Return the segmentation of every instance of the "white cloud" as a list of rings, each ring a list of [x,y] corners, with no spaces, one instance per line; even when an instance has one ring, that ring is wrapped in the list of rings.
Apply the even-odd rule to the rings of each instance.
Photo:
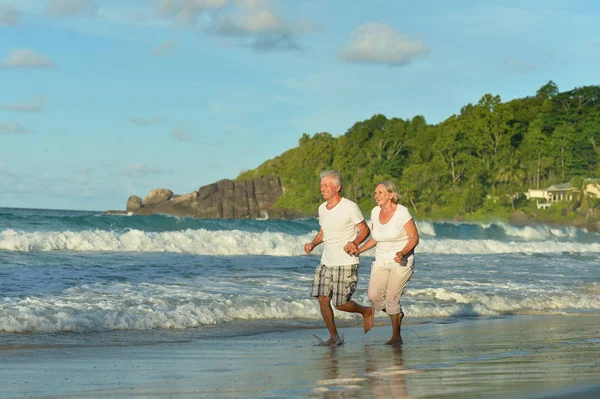
[[[339,59],[346,62],[376,64],[385,64],[391,66],[400,66],[408,64],[414,58],[427,55],[429,53],[429,49],[427,45],[420,41],[411,41],[407,36],[399,34],[396,30],[387,24],[374,22],[369,22],[354,29],[350,36],[350,40],[346,47],[339,54]]]
[[[151,53],[155,55],[162,55],[168,53],[169,53],[177,46],[177,42],[173,41],[167,41],[156,46],[151,49]]]
[[[128,119],[129,122],[136,125],[143,126],[147,126],[164,123],[164,121],[161,117],[153,116],[149,119],[140,118],[135,116],[130,116]]]
[[[233,0],[158,0],[157,5],[157,14],[164,17],[170,17],[175,18],[177,22],[183,25],[192,25],[196,23],[197,16],[203,11],[210,10],[219,9],[229,4]]]
[[[124,166],[121,170],[121,174],[128,177],[145,177],[155,175],[165,174],[166,173],[170,173],[170,171],[142,164],[130,164]]]
[[[31,133],[31,131],[21,124],[17,122],[1,122],[0,125],[0,134],[26,134]]]
[[[18,25],[19,21],[19,16],[16,10],[11,7],[7,5],[0,5],[0,26],[5,25],[10,26],[14,26]]]
[[[45,97],[41,96],[35,96],[31,102],[18,103],[10,104],[0,104],[0,110],[19,112],[28,112],[33,113],[42,112],[44,108],[45,102]]]
[[[266,0],[159,0],[157,4],[157,15],[174,19],[178,24],[186,26],[197,26],[209,33],[234,39],[235,45],[252,48],[257,51],[301,50],[302,48],[297,41],[298,37],[308,31],[317,29],[309,24],[293,24],[287,21],[274,10]]]
[[[187,141],[191,141],[191,138],[187,131],[183,129],[174,129],[171,134],[171,137],[178,141],[182,141],[183,142]]]
[[[96,10],[92,4],[91,0],[50,0],[48,6],[47,10],[48,14],[55,16],[63,16],[92,15],[96,13]]]
[[[265,0],[237,0],[237,12],[233,15],[226,15],[218,20],[213,30],[217,35],[242,38],[241,45],[259,51],[296,50],[302,49],[296,38],[310,27],[307,26],[293,25],[275,12]]]
[[[21,48],[14,49],[11,49],[7,58],[0,62],[0,68],[43,68],[54,67],[55,63],[45,55],[35,52],[34,50]]]
[[[221,33],[235,35],[242,34],[281,33],[289,30],[283,19],[274,12],[264,0],[244,0],[239,2],[238,14],[233,18],[229,16],[222,19],[220,27]]]

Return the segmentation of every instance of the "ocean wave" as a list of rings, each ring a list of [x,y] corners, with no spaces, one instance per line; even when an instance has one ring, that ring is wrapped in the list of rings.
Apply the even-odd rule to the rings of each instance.
[[[435,236],[436,236],[434,224],[432,222],[422,221],[417,221],[416,224],[420,235]]]
[[[74,232],[70,231],[54,232],[22,232],[9,229],[0,232],[0,250],[28,252],[33,251],[59,251],[63,250],[89,252],[167,252],[209,255],[250,255],[293,256],[304,255],[303,244],[313,239],[317,231],[302,235],[296,235],[278,232],[250,232],[234,230],[211,231],[203,229],[172,232],[146,232],[139,230],[131,230],[120,232],[99,230]],[[417,249],[417,253],[446,254],[556,253],[570,252],[575,253],[600,253],[600,243],[557,242],[553,241],[500,241],[487,239],[479,240],[470,240],[423,238]],[[319,246],[314,254],[319,254],[323,247]],[[365,254],[372,257],[373,249]]]
[[[585,230],[576,228],[571,226],[557,227],[540,224],[521,226],[514,226],[504,222],[499,221],[490,223],[460,222],[433,222],[431,226],[424,225],[424,234],[435,236],[438,238],[461,239],[487,239],[503,241],[512,240],[516,240],[525,242],[546,240],[555,241],[567,241],[571,240],[582,241],[598,241],[598,235],[589,233]],[[429,230],[433,230],[433,234],[430,234]],[[421,231],[420,224],[417,224]]]
[[[0,230],[11,229],[31,232],[42,231],[79,231],[96,230],[121,231],[126,229],[139,230],[147,232],[157,232],[182,231],[187,229],[226,230],[237,230],[253,232],[273,231],[294,234],[306,233],[318,228],[318,221],[314,218],[291,220],[217,219],[202,219],[161,214],[149,215],[117,215],[80,211],[28,210],[9,210],[0,208]]]
[[[411,297],[415,300],[427,303],[434,302],[439,310],[444,309],[436,316],[467,315],[529,314],[535,313],[560,312],[575,309],[600,309],[600,296],[588,293],[560,292],[540,292],[524,291],[519,294],[503,294],[473,291],[469,292],[458,292],[443,288],[427,288],[425,289],[408,289],[404,295]],[[415,313],[422,313],[426,305],[416,304],[407,309],[410,315],[411,308]],[[439,306],[445,304],[450,306]]]
[[[117,330],[148,330],[162,328],[182,329],[247,320],[318,319],[320,315],[316,302],[309,298],[297,300],[282,298],[209,294],[198,288],[175,285],[160,285],[145,283],[137,285],[122,283],[109,285],[98,284],[82,286],[68,289],[62,294],[48,297],[29,297],[22,299],[6,299],[0,307],[0,331],[11,332],[97,332]]]
[[[600,253],[600,243],[588,243],[543,241],[533,242],[513,241],[477,240],[439,239],[441,240],[422,240],[417,248],[416,252],[438,254],[468,254],[479,255],[492,254],[515,253],[533,254],[538,253]]]
[[[74,232],[69,231],[59,232],[20,232],[12,230],[6,230],[0,233],[0,249],[11,251],[52,251],[63,250],[93,252],[97,251],[108,252],[168,252],[211,255],[254,255],[295,256],[304,254],[303,246],[299,243],[310,241],[317,232],[301,237],[278,232],[257,233],[238,231],[209,231],[204,229],[196,230],[188,230],[173,232],[146,232],[139,230],[130,230],[122,233],[101,230]]]
[[[504,223],[497,223],[499,225],[507,236],[518,237],[528,240],[545,240],[549,238],[556,237],[564,238],[562,237],[576,238],[578,230],[574,227],[567,227],[557,228],[544,225],[526,226],[522,226],[518,227],[509,225]]]
[[[0,208],[0,232],[8,229],[33,233],[40,232],[68,232],[105,231],[120,233],[131,230],[138,230],[146,233],[181,232],[190,230],[227,231],[240,231],[254,233],[274,232],[285,233],[296,236],[308,234],[319,229],[317,218],[309,218],[294,220],[267,220],[201,219],[163,215],[131,216],[100,214],[96,212],[38,210],[20,210]],[[598,234],[568,226],[564,227],[548,226],[541,224],[526,226],[513,226],[501,221],[486,223],[447,221],[415,221],[421,235],[427,238],[434,237],[440,239],[515,241],[555,241],[598,242]]]
[[[47,297],[31,296],[24,298],[5,298],[0,306],[0,331],[13,333],[28,332],[44,333],[65,332],[97,332],[121,330],[183,329],[245,321],[276,320],[321,320],[317,301],[308,297],[274,297],[218,294],[205,292],[202,288],[183,285],[172,285],[116,283],[86,285],[70,288],[61,293]],[[574,310],[591,309],[600,310],[600,298],[592,293],[552,293],[538,294],[522,292],[516,296],[477,292],[463,293],[440,288],[408,289],[403,298],[403,310],[407,317],[416,318],[487,316],[510,314],[566,314]],[[359,320],[359,316],[334,310],[336,318],[342,320]],[[382,312],[377,312],[376,317],[383,321],[388,317]],[[357,296],[357,302],[366,303],[365,294]]]

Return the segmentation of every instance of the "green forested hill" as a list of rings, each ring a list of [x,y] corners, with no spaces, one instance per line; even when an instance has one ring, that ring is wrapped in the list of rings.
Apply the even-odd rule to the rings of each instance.
[[[497,96],[486,94],[477,103],[464,106],[458,115],[453,115],[437,125],[429,125],[421,115],[408,120],[377,115],[365,121],[357,122],[341,137],[333,137],[330,133],[303,134],[297,146],[251,170],[242,173],[237,179],[279,175],[286,190],[276,205],[314,215],[321,200],[318,175],[323,169],[333,168],[341,171],[344,179],[343,195],[358,203],[365,212],[374,206],[372,194],[376,182],[386,179],[396,182],[403,196],[402,201],[417,218],[481,218],[506,215],[518,208],[530,213],[536,212],[519,193],[531,188],[543,188],[555,183],[570,182],[580,184],[582,178],[600,176],[600,86],[588,86],[561,93],[553,82],[549,82],[530,97],[504,102]],[[562,216],[574,209],[581,209],[580,199],[565,205]]]

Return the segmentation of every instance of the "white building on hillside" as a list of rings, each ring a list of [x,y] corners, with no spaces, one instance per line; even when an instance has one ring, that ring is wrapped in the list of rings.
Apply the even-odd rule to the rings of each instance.
[[[529,189],[525,194],[526,198],[530,200],[535,199],[536,203],[538,209],[545,209],[551,206],[552,203],[556,202],[569,201],[573,200],[577,189],[570,183],[562,183],[560,184],[556,184],[540,190],[535,190]],[[586,184],[585,193],[590,194],[596,198],[600,198],[600,179],[585,179]]]

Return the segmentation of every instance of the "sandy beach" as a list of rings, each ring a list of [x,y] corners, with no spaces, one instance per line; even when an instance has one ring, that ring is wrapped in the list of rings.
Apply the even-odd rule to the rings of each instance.
[[[335,398],[474,398],[489,397],[512,398],[597,397],[600,391],[600,317],[583,316],[514,316],[453,321],[448,319],[405,324],[403,332],[405,343],[399,350],[383,345],[389,334],[388,325],[378,325],[366,336],[356,324],[342,328],[346,344],[335,348],[315,346],[314,333],[326,338],[325,329],[300,329],[256,334],[248,336],[207,337],[193,332],[161,331],[137,340],[135,331],[119,332],[108,341],[71,344],[69,334],[59,334],[45,345],[3,344],[0,353],[0,398],[163,398],[297,398],[312,397]]]

